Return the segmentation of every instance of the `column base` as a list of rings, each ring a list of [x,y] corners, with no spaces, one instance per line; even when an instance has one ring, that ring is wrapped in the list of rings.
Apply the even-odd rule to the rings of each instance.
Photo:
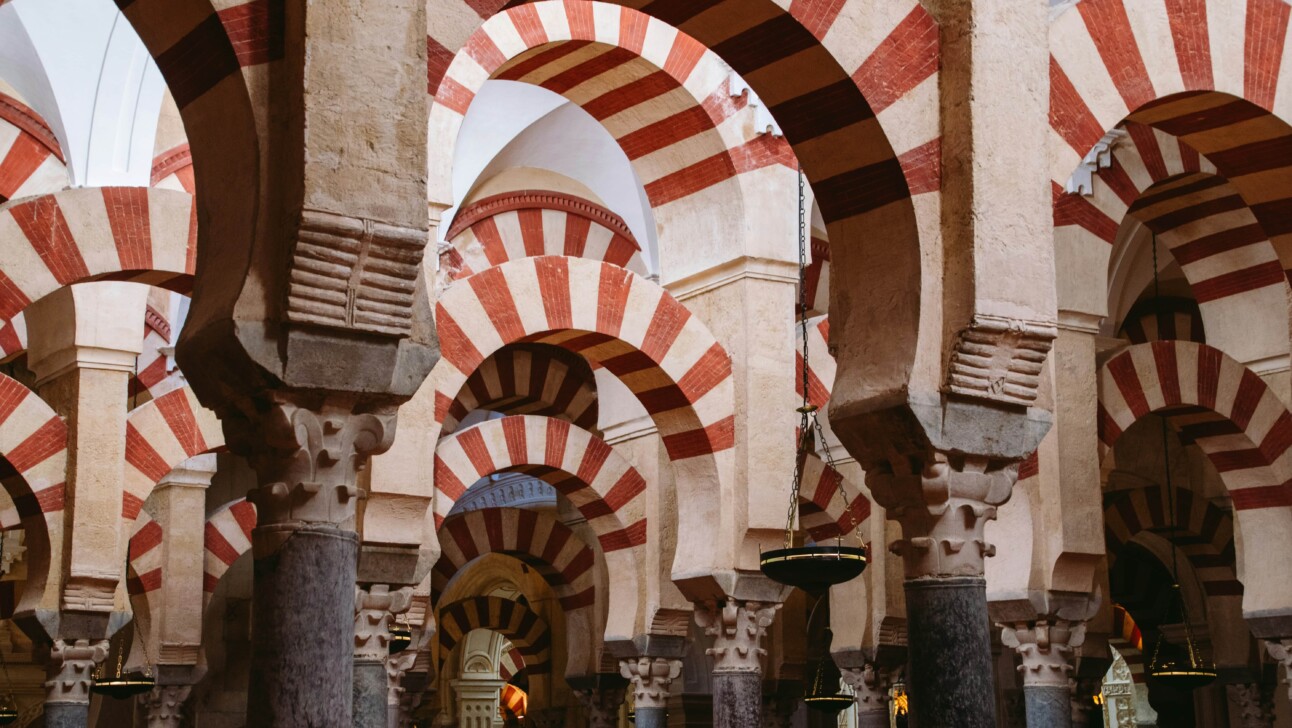
[[[760,673],[752,672],[712,673],[713,709],[713,728],[744,728],[761,725],[762,689],[762,677]]]
[[[666,728],[668,723],[666,708],[636,708],[634,724],[635,728]]]
[[[88,723],[89,703],[46,703],[44,710],[44,725],[48,728],[86,728]]]
[[[390,725],[389,708],[387,701],[388,681],[385,666],[381,660],[355,660],[353,670],[353,728],[386,728]]]
[[[293,528],[272,553],[256,559],[254,570],[253,627],[255,633],[248,696],[247,728],[272,728],[278,726],[310,726],[314,728],[350,728],[353,718],[354,591],[359,540],[355,532],[321,525]],[[257,527],[252,541],[276,543],[283,529]],[[381,676],[384,714],[384,671]]]
[[[1072,728],[1071,691],[1065,686],[1025,686],[1023,690],[1027,724],[1028,728]]]
[[[905,582],[908,622],[910,700],[913,723],[922,726],[954,726],[958,728],[992,728],[996,727],[989,620],[985,595],[985,580],[980,577],[956,577],[940,579],[913,579]]]

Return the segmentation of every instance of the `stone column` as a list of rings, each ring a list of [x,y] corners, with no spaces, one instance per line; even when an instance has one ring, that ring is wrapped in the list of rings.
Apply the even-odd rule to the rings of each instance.
[[[354,728],[386,728],[390,721],[390,702],[391,680],[388,671],[390,628],[394,625],[397,615],[406,612],[411,604],[413,588],[405,587],[391,591],[389,585],[373,585],[366,588],[356,588],[355,593],[353,687],[353,706]]]
[[[59,639],[54,641],[47,665],[47,673],[45,705],[45,725],[49,728],[87,728],[91,684],[95,667],[104,660],[108,652],[108,642],[104,640],[90,640],[80,639],[70,642]]]
[[[984,575],[984,559],[995,551],[983,538],[983,525],[1009,496],[1017,471],[1017,463],[1005,466],[981,457],[932,453],[918,472],[893,473],[891,464],[868,471],[867,481],[875,498],[902,527],[903,535],[891,548],[904,559],[909,641],[911,710],[916,724],[928,726],[957,726],[961,728],[995,728],[995,714],[991,648]]]
[[[498,718],[500,693],[506,682],[500,679],[481,678],[477,679],[461,679],[450,681],[458,697],[458,728],[493,728]]]
[[[253,643],[248,705],[248,728],[291,726],[349,727],[353,710],[353,655],[355,648],[355,592],[358,539],[355,529],[356,475],[368,456],[387,448],[394,436],[394,407],[386,411],[355,411],[354,400],[281,391],[272,393],[270,402],[254,422],[224,421],[232,450],[246,454],[261,484],[248,495],[257,508],[258,522],[252,537],[254,558]],[[385,674],[380,671],[377,687],[384,722]]]
[[[595,688],[577,691],[577,695],[588,716],[587,728],[618,728],[620,710],[625,698],[625,688]]]
[[[191,691],[191,685],[158,685],[139,699],[145,710],[148,728],[180,728],[183,715],[183,706]]]
[[[744,728],[761,725],[762,691],[762,658],[767,652],[759,645],[781,604],[728,599],[720,603],[714,602],[696,606],[696,621],[714,640],[714,646],[706,651],[714,660],[712,672],[713,724],[715,728]]]
[[[204,576],[203,560],[206,493],[217,467],[216,454],[205,454],[189,458],[161,479],[150,497],[155,518],[165,531],[167,537],[161,542],[163,572],[166,577],[159,591],[150,601],[157,606],[148,624],[148,637],[156,647],[153,652],[158,664],[166,669],[196,669],[202,637],[202,611],[193,607],[202,603]]]
[[[1071,686],[1072,660],[1075,649],[1081,646],[1085,637],[1085,624],[1050,617],[1032,622],[1003,625],[1001,640],[1005,646],[1014,648],[1021,658],[1021,664],[1018,669],[1023,676],[1026,718],[1028,728],[1072,728]]]
[[[643,656],[638,658],[620,660],[621,675],[629,680],[634,699],[635,721],[636,728],[665,728],[667,724],[667,708],[671,683],[681,675],[682,660],[658,657]]]
[[[849,667],[840,667],[844,681],[854,692],[857,709],[857,728],[888,728],[890,723],[889,718],[889,701],[888,690],[891,684],[872,663],[868,663],[859,668]]]

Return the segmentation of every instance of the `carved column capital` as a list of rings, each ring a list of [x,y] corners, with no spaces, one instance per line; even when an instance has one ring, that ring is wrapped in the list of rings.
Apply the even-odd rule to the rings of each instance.
[[[401,706],[406,689],[403,685],[403,677],[413,666],[417,657],[417,650],[409,648],[387,658],[385,664],[388,683],[387,706]]]
[[[995,548],[986,542],[983,534],[985,522],[996,517],[996,508],[1008,500],[1017,476],[1018,464],[998,462],[984,457],[935,452],[925,456],[903,459],[914,464],[896,473],[892,463],[904,461],[896,458],[867,472],[866,481],[876,501],[886,509],[887,517],[902,524],[903,538],[893,543],[890,550],[903,557],[907,578],[966,576],[983,576],[985,558],[994,554]]]
[[[1288,687],[1288,694],[1290,699],[1292,699],[1292,638],[1284,638],[1280,639],[1270,639],[1265,641],[1268,652],[1272,658],[1278,661],[1283,665]]]
[[[410,607],[412,599],[412,587],[405,587],[391,591],[388,585],[374,585],[366,589],[356,587],[355,613],[354,656],[356,660],[386,660],[389,654],[390,629],[395,623],[396,615],[406,612]]]
[[[1270,728],[1273,724],[1274,715],[1267,703],[1265,694],[1260,685],[1253,683],[1249,684],[1235,683],[1226,686],[1229,698],[1237,709],[1230,715],[1237,714],[1241,728]]]
[[[617,728],[620,708],[624,701],[626,690],[622,688],[598,688],[576,691],[577,697],[587,713],[588,717],[588,728]]]
[[[394,405],[368,409],[350,397],[335,395],[326,398],[312,393],[281,391],[271,393],[269,408],[249,419],[229,418],[224,429],[232,451],[245,456],[257,473],[259,484],[247,497],[257,507],[258,527],[277,526],[289,529],[315,523],[350,529],[354,528],[357,501],[362,495],[356,483],[357,475],[371,455],[386,451],[394,441],[396,416]]]
[[[139,697],[140,702],[146,710],[148,728],[179,728],[183,717],[183,706],[191,691],[191,685],[160,685],[154,687],[151,691]]]
[[[88,703],[95,666],[103,661],[108,653],[108,641],[80,639],[71,641],[56,638],[51,649],[47,668],[46,703]]]
[[[640,657],[620,660],[620,674],[631,681],[635,708],[666,708],[669,696],[671,683],[681,675],[682,660],[658,657],[642,656]]]
[[[859,712],[886,712],[889,699],[888,691],[891,685],[891,676],[880,671],[874,663],[867,663],[859,667],[841,667],[840,670],[844,681],[853,691]]]
[[[729,599],[722,602],[712,601],[698,605],[695,614],[696,621],[714,640],[714,647],[708,649],[706,653],[714,658],[713,673],[762,673],[761,658],[767,653],[760,645],[768,627],[772,625],[776,611],[782,608],[780,604]]]
[[[1075,622],[1054,618],[1035,621],[1000,625],[1002,629],[1001,641],[1005,646],[1014,648],[1019,655],[1022,663],[1017,669],[1022,674],[1025,687],[1037,686],[1069,688],[1075,650],[1084,643],[1086,627],[1085,622]]]

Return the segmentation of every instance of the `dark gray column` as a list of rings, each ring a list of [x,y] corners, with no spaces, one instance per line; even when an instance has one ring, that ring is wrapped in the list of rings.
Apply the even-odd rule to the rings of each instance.
[[[762,673],[740,672],[715,672],[712,676],[713,712],[715,728],[736,728],[762,725]]]
[[[310,393],[275,392],[268,408],[240,427],[225,418],[225,428],[231,449],[246,456],[261,483],[247,497],[256,506],[258,523],[252,535],[254,563],[252,650],[246,728],[306,727],[313,728],[350,728],[353,722],[353,655],[355,650],[356,582],[359,541],[356,532],[357,472],[371,454],[387,449],[394,437],[394,408],[376,412],[356,412],[354,399],[328,400]],[[383,671],[379,692],[384,720],[385,685]]]
[[[256,528],[252,535],[257,553],[263,545],[277,547],[255,560],[254,577],[252,658],[248,696],[248,728],[273,728],[277,726],[310,726],[314,728],[341,728],[352,723],[352,662],[354,619],[354,585],[359,540],[355,532],[323,524],[295,525],[273,524]]]
[[[381,660],[362,659],[356,658],[353,664],[353,728],[388,728],[389,720],[389,712],[387,704],[387,684],[388,680],[385,666]]]
[[[908,622],[910,704],[913,721],[920,726],[943,726],[959,728],[996,728],[990,637],[984,579],[979,577],[912,579],[905,582]]]
[[[93,640],[81,639],[73,640],[55,639],[51,648],[47,668],[46,694],[44,710],[45,724],[48,728],[86,728],[88,721],[90,690],[95,666],[103,661],[108,653],[108,642],[104,640]]]
[[[1047,686],[1024,686],[1024,692],[1026,719],[1028,728],[1038,728],[1042,726],[1049,728],[1072,728],[1072,712],[1070,700],[1070,692],[1067,687]]]
[[[781,604],[728,598],[720,602],[715,601],[698,604],[695,613],[697,622],[714,640],[714,646],[706,651],[714,660],[712,672],[713,707],[713,728],[745,728],[762,725],[762,658],[766,653],[760,643]]]

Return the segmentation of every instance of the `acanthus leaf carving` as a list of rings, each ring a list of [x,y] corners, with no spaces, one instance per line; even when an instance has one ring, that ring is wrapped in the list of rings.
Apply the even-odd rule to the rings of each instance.
[[[637,709],[646,708],[666,708],[672,681],[681,676],[682,660],[659,657],[642,656],[640,657],[620,660],[620,671],[622,676],[630,681],[634,697],[634,705]]]
[[[408,611],[412,600],[412,587],[404,587],[392,591],[388,585],[380,584],[365,589],[356,587],[355,610],[354,658],[362,660],[386,660],[389,655],[390,631],[398,615]]]
[[[697,624],[706,630],[707,634],[714,638],[714,646],[706,651],[714,659],[714,673],[737,672],[759,673],[762,669],[761,658],[766,655],[766,650],[761,647],[761,641],[773,621],[780,604],[728,599],[721,602],[711,601],[697,607],[695,614]]]
[[[45,684],[47,703],[88,703],[95,667],[105,659],[108,653],[108,641],[81,639],[72,640],[56,639],[51,647]]]
[[[1069,688],[1075,652],[1084,642],[1086,626],[1083,622],[1072,622],[1061,619],[1043,619],[1033,622],[1008,624],[1002,625],[1001,643],[1016,650],[1022,660],[1018,669],[1023,678],[1023,686],[1036,686]]]

